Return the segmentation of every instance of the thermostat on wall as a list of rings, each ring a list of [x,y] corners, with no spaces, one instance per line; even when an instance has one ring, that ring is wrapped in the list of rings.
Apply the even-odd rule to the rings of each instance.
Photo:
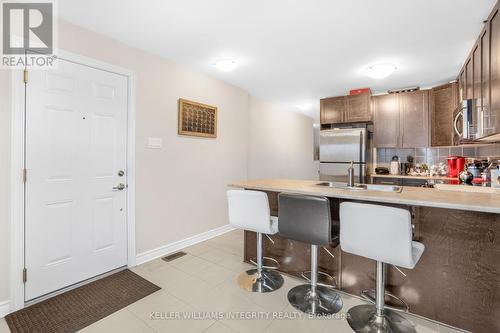
[[[161,149],[162,147],[162,138],[149,137],[147,143],[147,147],[151,149]]]

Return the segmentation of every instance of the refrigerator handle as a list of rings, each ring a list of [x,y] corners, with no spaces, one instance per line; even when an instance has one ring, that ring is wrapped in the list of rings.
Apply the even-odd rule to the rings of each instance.
[[[359,181],[360,183],[364,183],[363,164],[364,163],[360,163],[364,161],[362,159],[363,155],[363,133],[364,132],[360,131],[359,140],[360,138],[359,147],[359,157],[358,161],[360,162],[359,165]]]

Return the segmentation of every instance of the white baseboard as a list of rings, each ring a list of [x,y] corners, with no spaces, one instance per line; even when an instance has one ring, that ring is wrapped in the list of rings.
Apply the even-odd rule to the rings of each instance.
[[[228,225],[223,226],[194,236],[178,241],[159,247],[158,248],[141,253],[136,256],[136,264],[139,265],[157,258],[162,257],[167,255],[178,251],[182,249],[207,240],[221,235],[236,229],[228,224]]]
[[[9,314],[10,312],[10,301],[8,300],[4,301],[1,301],[0,304],[0,318],[2,318]]]

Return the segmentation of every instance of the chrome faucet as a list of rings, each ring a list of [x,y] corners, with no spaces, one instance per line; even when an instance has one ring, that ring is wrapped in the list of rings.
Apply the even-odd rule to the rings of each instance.
[[[352,160],[350,163],[350,167],[348,169],[348,179],[347,186],[349,187],[353,187],[355,186],[354,179],[354,165],[353,167],[354,162]]]

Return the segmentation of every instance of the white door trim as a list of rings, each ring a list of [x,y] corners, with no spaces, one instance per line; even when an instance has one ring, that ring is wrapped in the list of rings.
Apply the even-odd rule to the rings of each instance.
[[[23,70],[11,70],[11,146],[10,219],[10,313],[24,307],[24,285],[22,279],[22,273],[24,266],[24,185],[22,179],[22,170],[24,166],[24,147],[25,143],[24,108],[25,104],[23,74]],[[135,176],[135,127],[136,121],[135,98],[135,72],[130,70],[83,56],[61,50],[54,52],[62,59],[91,67],[126,76],[128,80],[127,134],[127,173],[128,177],[127,204],[127,267],[132,267],[136,265],[135,219],[135,191],[136,187]]]

